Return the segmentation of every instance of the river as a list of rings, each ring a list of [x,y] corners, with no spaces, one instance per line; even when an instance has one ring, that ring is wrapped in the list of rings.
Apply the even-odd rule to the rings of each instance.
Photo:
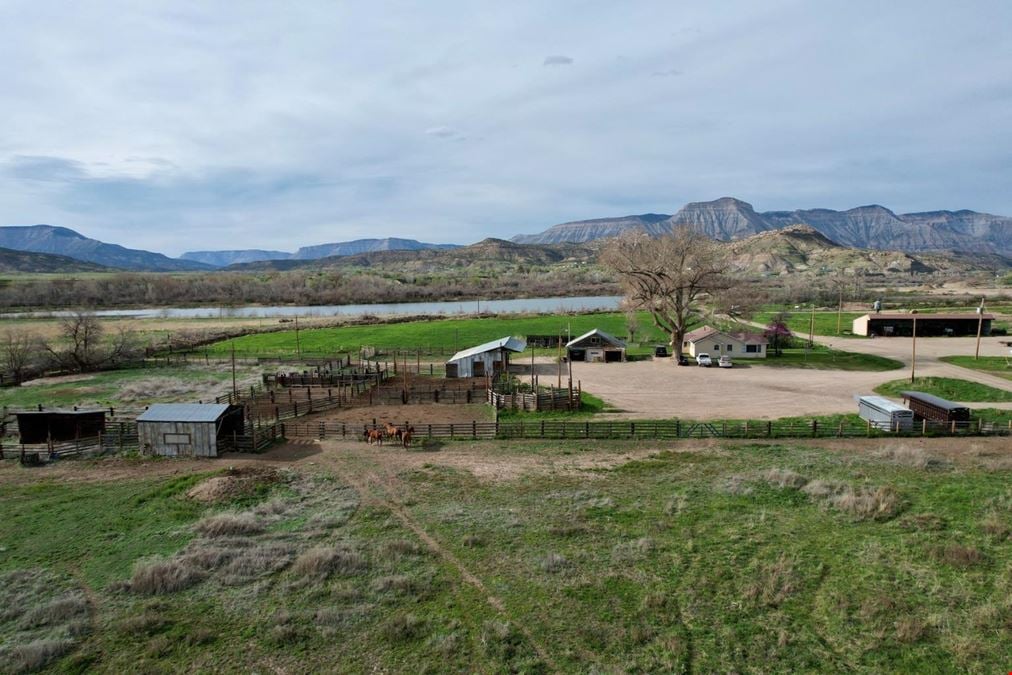
[[[293,306],[175,307],[95,310],[93,314],[100,317],[197,319],[204,318],[254,318],[359,316],[366,315],[385,316],[408,315],[460,315],[481,313],[554,313],[617,309],[621,298],[617,296],[581,296],[575,297],[536,298],[442,302],[428,302],[310,306]],[[69,311],[21,312],[0,314],[0,318],[17,319],[59,317],[74,314]]]

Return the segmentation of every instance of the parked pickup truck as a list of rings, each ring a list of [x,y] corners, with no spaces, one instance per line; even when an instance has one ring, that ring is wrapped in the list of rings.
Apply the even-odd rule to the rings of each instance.
[[[733,367],[733,365],[731,357],[727,355],[721,355],[718,361],[718,366],[721,368],[729,368]]]
[[[696,362],[698,366],[705,367],[709,367],[713,364],[710,355],[707,353],[701,353],[696,356]]]

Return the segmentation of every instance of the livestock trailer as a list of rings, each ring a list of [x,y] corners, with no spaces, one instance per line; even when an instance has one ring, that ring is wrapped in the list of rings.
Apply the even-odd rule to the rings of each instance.
[[[913,427],[914,413],[910,409],[881,396],[863,396],[858,399],[858,406],[859,416],[876,428],[893,431],[911,431]]]
[[[222,404],[154,404],[137,418],[137,432],[142,453],[169,456],[216,457],[233,436],[244,433],[244,407]]]
[[[901,394],[907,406],[915,413],[917,418],[935,422],[969,422],[971,418],[971,408],[925,393],[913,391],[905,391]]]

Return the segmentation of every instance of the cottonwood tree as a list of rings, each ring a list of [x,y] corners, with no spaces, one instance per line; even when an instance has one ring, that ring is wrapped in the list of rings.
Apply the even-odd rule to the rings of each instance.
[[[729,259],[723,248],[713,240],[682,226],[670,234],[659,238],[652,238],[645,234],[629,234],[617,238],[607,245],[601,255],[601,263],[617,274],[630,304],[649,313],[655,325],[670,336],[674,357],[680,358],[684,336],[692,319],[702,313],[704,302],[736,285],[736,281],[729,268]]]
[[[21,383],[38,356],[39,342],[35,336],[27,332],[8,329],[0,339],[0,370],[5,371],[12,377],[15,383]]]
[[[76,312],[60,321],[60,343],[45,343],[45,348],[56,366],[76,372],[84,372],[120,363],[135,355],[137,349],[133,334],[122,329],[108,340],[104,339],[105,331],[100,321],[92,314],[81,312]]]

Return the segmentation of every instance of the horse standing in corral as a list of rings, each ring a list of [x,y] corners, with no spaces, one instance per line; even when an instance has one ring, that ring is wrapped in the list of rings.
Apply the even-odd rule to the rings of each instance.
[[[400,441],[402,438],[403,431],[396,426],[386,422],[385,427],[385,431],[387,438],[396,438]]]
[[[408,426],[401,434],[402,447],[406,448],[410,447],[415,430],[413,426]]]
[[[366,429],[364,433],[364,437],[367,443],[370,445],[374,444],[383,445],[384,436],[382,431],[377,429]]]

